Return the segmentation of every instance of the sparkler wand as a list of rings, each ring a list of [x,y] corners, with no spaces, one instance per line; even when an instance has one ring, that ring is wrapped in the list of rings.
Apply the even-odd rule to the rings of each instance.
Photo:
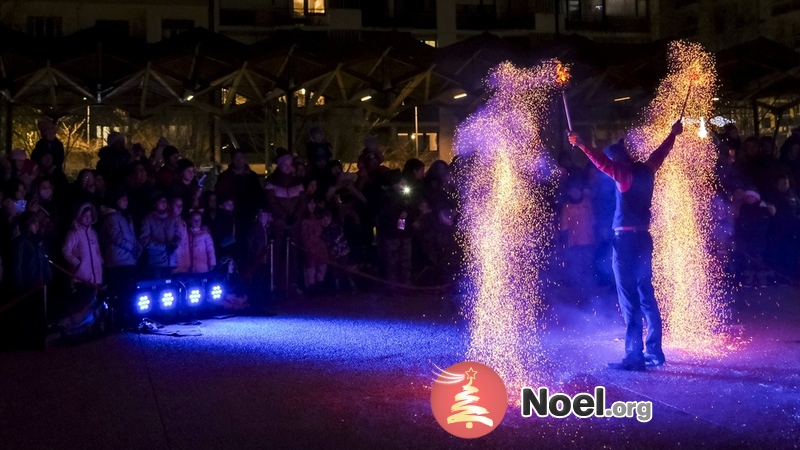
[[[559,63],[556,68],[556,74],[558,82],[563,86],[567,85],[569,78],[569,73],[567,68],[563,65]],[[565,93],[565,90],[562,90],[561,93],[562,98],[569,131],[572,132],[573,130],[568,104]]]
[[[685,111],[692,89],[694,81],[695,80],[691,80],[690,83],[689,87],[687,91],[687,94],[683,103],[683,104],[681,112],[681,119],[683,119],[685,115]]]

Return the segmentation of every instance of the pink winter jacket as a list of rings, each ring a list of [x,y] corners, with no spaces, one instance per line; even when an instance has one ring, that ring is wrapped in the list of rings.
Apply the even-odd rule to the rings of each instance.
[[[188,235],[187,244],[188,250],[185,256],[179,254],[178,267],[175,273],[204,273],[213,270],[216,265],[216,259],[213,240],[211,236],[205,227],[197,229],[188,230]]]
[[[98,236],[92,226],[84,227],[78,223],[78,218],[88,209],[92,210],[93,224],[97,219],[97,213],[95,207],[90,203],[84,203],[79,209],[72,226],[66,237],[62,250],[64,258],[73,269],[75,278],[81,282],[92,285],[101,285],[103,280],[102,259]]]

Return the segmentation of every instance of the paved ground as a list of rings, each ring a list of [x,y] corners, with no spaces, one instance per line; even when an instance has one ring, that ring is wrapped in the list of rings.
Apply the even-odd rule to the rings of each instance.
[[[274,317],[244,317],[202,321],[202,336],[180,338],[126,333],[75,347],[52,348],[44,352],[0,353],[0,449],[97,449],[394,448],[797,448],[800,436],[800,299],[797,289],[777,287],[736,293],[736,316],[743,323],[745,339],[753,339],[744,349],[719,360],[701,361],[677,351],[668,352],[669,365],[646,373],[621,373],[603,369],[606,362],[620,358],[622,328],[609,292],[560,289],[551,295],[556,308],[544,342],[552,365],[552,385],[569,393],[590,392],[599,384],[608,387],[608,404],[616,400],[653,400],[653,419],[647,424],[631,419],[556,419],[522,418],[517,408],[510,408],[499,428],[484,438],[468,441],[449,436],[435,423],[429,404],[433,362],[444,367],[464,359],[464,326],[448,301],[433,297],[395,297],[387,299],[364,295],[348,299],[325,299],[281,305]]]

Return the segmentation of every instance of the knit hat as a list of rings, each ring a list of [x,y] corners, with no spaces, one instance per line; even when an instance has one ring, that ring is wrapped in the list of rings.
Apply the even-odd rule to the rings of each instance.
[[[621,139],[616,143],[612,144],[606,147],[604,150],[605,155],[613,161],[622,163],[626,163],[631,162],[631,157],[624,145],[624,141]]]
[[[293,160],[293,156],[291,154],[288,150],[283,148],[279,148],[276,152],[276,161],[279,165],[281,161],[281,160],[287,157],[290,161]]]
[[[123,134],[119,132],[112,132],[108,135],[107,140],[107,145],[110,146],[114,145],[117,142],[125,139]]]
[[[52,129],[56,127],[55,123],[50,120],[40,120],[37,124],[37,126],[40,132],[44,132],[46,130]]]
[[[751,196],[756,198],[757,202],[761,200],[760,194],[757,192],[753,190],[746,190],[744,194],[745,197]]]

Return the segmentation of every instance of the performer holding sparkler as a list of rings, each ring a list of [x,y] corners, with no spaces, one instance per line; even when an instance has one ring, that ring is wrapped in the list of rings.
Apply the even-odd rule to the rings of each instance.
[[[683,130],[682,124],[679,120],[673,124],[670,134],[646,161],[634,162],[626,148],[623,140],[607,147],[604,152],[585,145],[577,133],[569,132],[569,140],[572,145],[581,149],[598,169],[616,181],[616,209],[613,222],[615,235],[613,243],[613,271],[615,275],[619,304],[626,326],[625,355],[621,363],[609,363],[609,368],[639,371],[649,366],[658,366],[666,363],[662,347],[662,322],[652,283],[652,263],[653,243],[649,230],[655,175],[673,147],[676,138]],[[647,337],[643,343],[642,316],[647,321]]]

